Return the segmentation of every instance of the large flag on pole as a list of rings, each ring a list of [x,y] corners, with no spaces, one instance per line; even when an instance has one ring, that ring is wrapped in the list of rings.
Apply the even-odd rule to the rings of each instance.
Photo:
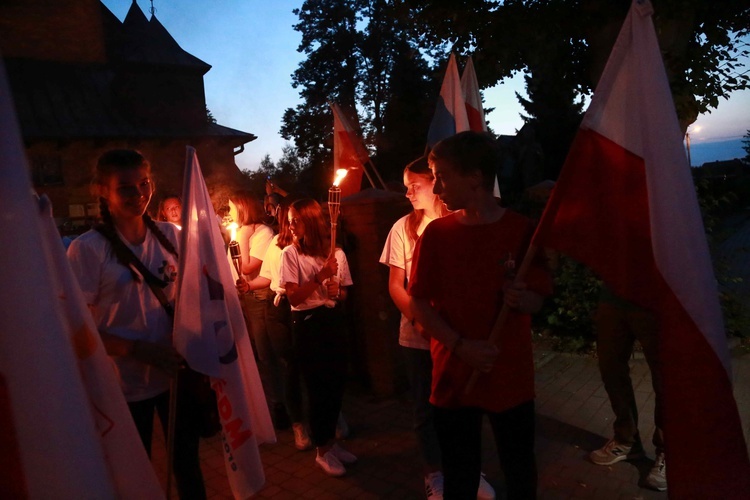
[[[487,124],[485,119],[481,96],[473,63],[472,58],[469,57],[460,78],[462,93],[465,103],[470,130],[478,132],[487,132]],[[493,193],[498,199],[501,195],[497,175],[495,175]]]
[[[63,306],[66,301],[77,300],[74,294],[61,298],[56,263],[45,235],[39,205],[34,199],[24,152],[4,67],[0,64],[0,208],[0,272],[4,283],[0,290],[0,320],[3,330],[0,340],[0,464],[0,496],[6,498],[87,498],[95,495],[104,498],[157,498],[162,495],[154,474],[142,450],[129,456],[135,471],[142,472],[143,490],[136,485],[121,490],[122,482],[115,476],[120,473],[112,463],[122,464],[124,460],[109,461],[106,442],[112,433],[140,442],[133,432],[128,433],[127,416],[91,397],[82,378],[81,369],[87,369],[86,377],[94,375],[86,358],[103,353],[103,347],[95,329],[86,333],[81,330],[70,332]],[[110,365],[97,374],[105,379],[113,377]],[[103,379],[101,387],[108,391],[108,381]],[[119,387],[115,386],[114,396],[121,394]],[[71,333],[77,341],[74,348]]]
[[[709,252],[689,167],[687,163],[680,130],[652,20],[651,3],[633,2],[533,240],[536,245],[554,248],[590,266],[616,294],[655,312],[660,326],[660,353],[664,386],[664,424],[669,492],[673,498],[750,498],[750,463],[732,388],[728,349]]]
[[[258,447],[262,443],[276,442],[275,435],[231,271],[217,219],[200,168],[196,151],[188,146],[184,179],[181,241],[174,329],[174,345],[192,369],[211,376],[211,385],[216,394],[222,429],[223,447],[228,478],[235,498],[244,499],[258,492],[266,481]]]
[[[451,54],[448,62],[434,116],[428,131],[428,147],[432,148],[436,143],[445,138],[470,129],[469,119],[467,115],[458,69],[454,54]]]
[[[334,118],[334,172],[340,169],[347,169],[349,174],[340,182],[341,196],[345,197],[360,191],[364,169],[370,160],[369,155],[360,137],[355,131],[338,105],[332,101],[330,104]]]

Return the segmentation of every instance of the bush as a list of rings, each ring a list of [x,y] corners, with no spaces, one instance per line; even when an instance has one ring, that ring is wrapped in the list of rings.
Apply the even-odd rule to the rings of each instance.
[[[535,317],[535,325],[543,330],[543,335],[553,337],[555,346],[558,350],[579,352],[589,350],[595,338],[592,321],[592,315],[597,306],[601,285],[601,281],[585,266],[561,254],[554,275],[554,294],[545,301],[545,306]]]

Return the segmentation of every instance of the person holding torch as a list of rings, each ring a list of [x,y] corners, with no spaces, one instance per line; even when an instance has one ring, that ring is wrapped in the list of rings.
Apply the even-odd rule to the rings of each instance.
[[[311,199],[300,199],[291,204],[288,214],[289,227],[294,241],[282,251],[280,277],[292,310],[292,330],[294,351],[308,394],[308,414],[312,441],[317,450],[316,463],[329,476],[343,476],[346,472],[345,465],[355,463],[358,459],[336,441],[336,426],[342,403],[347,369],[345,328],[341,302],[346,299],[348,286],[353,284],[344,252],[335,246],[335,237],[332,233],[330,241],[321,205]]]

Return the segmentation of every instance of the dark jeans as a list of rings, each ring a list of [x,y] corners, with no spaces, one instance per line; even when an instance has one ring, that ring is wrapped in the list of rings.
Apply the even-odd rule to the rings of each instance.
[[[284,295],[276,307],[273,303],[273,295],[266,301],[266,328],[275,353],[279,356],[283,389],[283,400],[290,418],[292,422],[299,423],[304,421],[302,406],[301,374],[299,366],[293,354],[292,324],[290,304]]]
[[[633,349],[634,342],[637,338],[643,349],[644,356],[650,369],[655,399],[654,419],[656,428],[653,437],[653,442],[657,454],[664,452],[662,409],[663,398],[661,372],[658,353],[657,324],[652,314],[647,310],[634,306],[630,306],[607,302],[600,302],[595,317],[595,325],[597,333],[597,352],[601,376],[615,416],[613,427],[615,440],[623,444],[640,446],[641,439],[638,428],[638,411],[630,374],[629,362]]]
[[[267,300],[270,294],[270,288],[267,287],[263,289],[252,291],[242,297],[242,303],[249,334],[254,347],[259,373],[268,403],[272,408],[275,404],[283,402],[283,388],[280,361],[280,355],[276,350],[267,327]]]
[[[197,428],[191,417],[193,413],[193,406],[190,398],[178,390],[177,413],[174,438],[174,460],[173,465],[177,488],[181,500],[192,499],[201,500],[206,498],[206,494],[199,459],[199,436]],[[140,401],[127,403],[135,424],[145,448],[150,458],[153,431],[154,409],[158,414],[165,437],[168,435],[169,391],[155,397]]]
[[[527,500],[536,498],[537,474],[534,451],[534,427],[535,423],[534,404],[533,400],[499,413],[490,413],[478,408],[468,408],[448,409],[435,407],[435,424],[441,448],[444,479],[444,499],[449,500],[464,500],[476,498],[481,470],[481,435],[483,415],[487,415],[492,428],[501,467],[505,476],[508,500]]]
[[[327,445],[335,436],[335,429],[343,398],[347,368],[346,355],[346,344],[341,305],[334,308],[320,307],[310,310],[292,312],[292,325],[295,358],[297,359],[308,394],[308,415],[313,444],[317,447]]]
[[[433,365],[430,351],[428,350],[401,346],[401,350],[404,354],[412,399],[413,426],[417,439],[419,449],[426,472],[441,470],[441,455],[435,428],[433,407],[429,402],[431,392],[432,370]]]

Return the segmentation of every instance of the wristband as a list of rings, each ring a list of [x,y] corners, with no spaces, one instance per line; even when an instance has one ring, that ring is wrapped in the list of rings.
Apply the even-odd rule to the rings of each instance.
[[[316,273],[314,276],[314,282],[320,285],[324,284],[323,283],[323,280],[320,279],[318,274]]]

